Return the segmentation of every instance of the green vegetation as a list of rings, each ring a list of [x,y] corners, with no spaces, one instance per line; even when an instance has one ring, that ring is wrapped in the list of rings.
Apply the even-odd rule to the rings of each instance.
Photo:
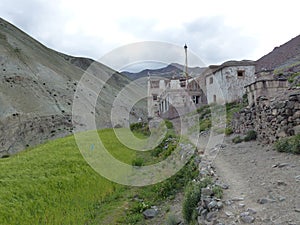
[[[158,204],[168,198],[173,198],[176,193],[184,188],[187,183],[198,175],[197,167],[192,158],[176,175],[160,183],[141,188],[133,187],[125,187],[109,181],[98,174],[86,163],[77,147],[73,135],[47,143],[7,158],[0,159],[0,168],[1,172],[0,179],[0,207],[1,213],[0,224],[108,224],[143,224],[144,219],[141,212],[154,204]],[[106,129],[98,132],[104,145],[114,157],[128,164],[139,166],[147,164],[152,164],[165,158],[174,150],[179,140],[171,129],[159,147],[159,154],[152,156],[152,151],[142,152],[136,152],[123,146],[115,135],[113,129]],[[134,196],[138,196],[143,201],[134,201]],[[140,138],[145,134],[139,134]]]
[[[300,154],[300,134],[297,135],[292,137],[285,138],[278,140],[275,144],[275,149],[280,152],[284,152],[296,154]]]
[[[104,205],[108,198],[112,199],[119,198],[120,193],[124,192],[125,188],[111,182],[101,177],[95,172],[90,167],[84,160],[77,148],[73,136],[49,142],[34,149],[30,149],[5,159],[0,159],[0,168],[1,172],[0,179],[0,209],[1,213],[0,220],[0,224],[41,224],[91,224],[95,219],[97,214],[103,215],[109,209]]]
[[[197,214],[196,209],[197,205],[201,198],[201,190],[202,188],[206,188],[207,186],[212,184],[212,182],[211,178],[208,177],[203,180],[204,181],[196,182],[192,182],[188,184],[185,190],[183,204],[183,208],[182,210],[184,219],[189,225],[192,221],[196,220],[196,216]]]
[[[135,135],[142,134],[145,136],[150,136],[151,132],[150,134],[149,125],[147,123],[139,122],[137,123],[130,124],[130,129]]]
[[[291,75],[288,77],[288,81],[289,83],[293,83],[294,82],[296,77],[300,76],[300,72],[296,72],[298,73],[295,73]]]
[[[212,190],[213,192],[215,197],[221,199],[222,199],[223,195],[223,189],[221,187],[217,186],[215,186],[215,188],[214,186]]]
[[[257,135],[256,131],[252,130],[249,130],[244,138],[244,141],[247,142],[252,140],[256,140],[257,136]]]
[[[232,141],[232,142],[236,144],[239,143],[243,142],[243,138],[239,137],[241,136],[237,136],[233,138]]]

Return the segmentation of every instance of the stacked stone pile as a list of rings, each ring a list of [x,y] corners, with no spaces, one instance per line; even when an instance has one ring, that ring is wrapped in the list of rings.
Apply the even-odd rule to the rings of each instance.
[[[284,137],[291,136],[300,133],[300,89],[288,92],[283,95],[276,98],[270,99],[266,97],[262,96],[258,98],[258,104],[249,108],[243,109],[240,113],[236,114],[234,120],[233,118],[232,126],[235,132],[244,134],[250,130],[255,130],[258,135],[258,139],[267,143],[272,143],[278,139]]]

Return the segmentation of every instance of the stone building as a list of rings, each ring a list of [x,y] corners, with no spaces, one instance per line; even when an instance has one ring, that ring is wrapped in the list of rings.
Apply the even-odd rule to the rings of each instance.
[[[148,82],[148,117],[152,118],[158,116],[165,118],[171,119],[195,110],[201,106],[207,104],[206,96],[195,78],[187,77],[173,78],[171,79],[154,77],[154,78],[149,77]]]
[[[205,82],[207,98],[208,104],[212,103],[216,103],[220,104],[237,101],[242,98],[246,91],[244,87],[249,84],[255,82],[255,62],[247,60],[242,61],[230,61],[226,62],[221,65],[217,66],[209,66],[208,70],[205,73]]]

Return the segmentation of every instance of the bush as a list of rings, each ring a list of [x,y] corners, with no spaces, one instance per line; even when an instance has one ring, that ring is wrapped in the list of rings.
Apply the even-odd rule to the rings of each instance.
[[[150,133],[149,125],[147,123],[139,122],[138,123],[134,123],[130,124],[130,129],[132,132],[136,132],[141,133],[146,136],[150,136],[151,132]]]
[[[300,134],[297,135],[292,137],[287,138],[283,138],[283,139],[277,141],[274,146],[275,146],[275,149],[279,152],[284,152],[296,154],[300,154]]]
[[[196,219],[195,216],[197,215],[196,208],[201,198],[201,189],[204,188],[205,188],[212,183],[211,179],[210,178],[206,178],[199,182],[193,182],[188,185],[185,190],[183,203],[183,207],[182,211],[184,219],[188,224],[192,222],[192,221]]]
[[[223,196],[223,189],[221,187],[217,186],[215,186],[215,188],[214,186],[212,190],[213,192],[215,197],[221,199]]]
[[[196,218],[193,218],[193,214],[196,209],[197,205],[201,198],[201,188],[199,184],[197,183],[192,183],[186,188],[185,193],[183,204],[183,211],[182,209],[184,219],[188,224],[193,220]]]
[[[135,166],[140,167],[144,165],[144,160],[141,158],[137,158],[132,161],[132,166]]]
[[[232,134],[233,133],[233,129],[230,127],[226,127],[225,130],[225,135],[228,136]]]
[[[236,137],[232,139],[232,142],[236,144],[239,143],[243,142],[243,140],[240,136],[236,136]]]
[[[250,132],[249,130],[244,138],[244,141],[249,142],[247,141],[256,140],[257,136],[257,135],[256,131],[252,130],[250,130]]]
[[[173,123],[171,121],[167,120],[164,121],[167,128],[169,129],[173,129]]]
[[[201,120],[199,125],[200,129],[200,132],[207,130],[210,128],[211,128],[212,124],[210,119],[206,118],[208,119]]]

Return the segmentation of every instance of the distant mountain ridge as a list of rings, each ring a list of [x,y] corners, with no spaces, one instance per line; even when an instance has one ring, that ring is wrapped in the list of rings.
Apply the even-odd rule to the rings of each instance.
[[[150,76],[158,76],[167,78],[178,77],[182,76],[184,70],[184,66],[176,63],[171,63],[173,64],[170,64],[165,67],[157,69],[146,69],[139,72],[135,73],[124,71],[120,72],[124,75],[130,79],[133,80],[144,77],[147,77],[150,73]],[[190,76],[194,77],[201,74],[206,68],[202,67],[188,67],[188,72]]]

